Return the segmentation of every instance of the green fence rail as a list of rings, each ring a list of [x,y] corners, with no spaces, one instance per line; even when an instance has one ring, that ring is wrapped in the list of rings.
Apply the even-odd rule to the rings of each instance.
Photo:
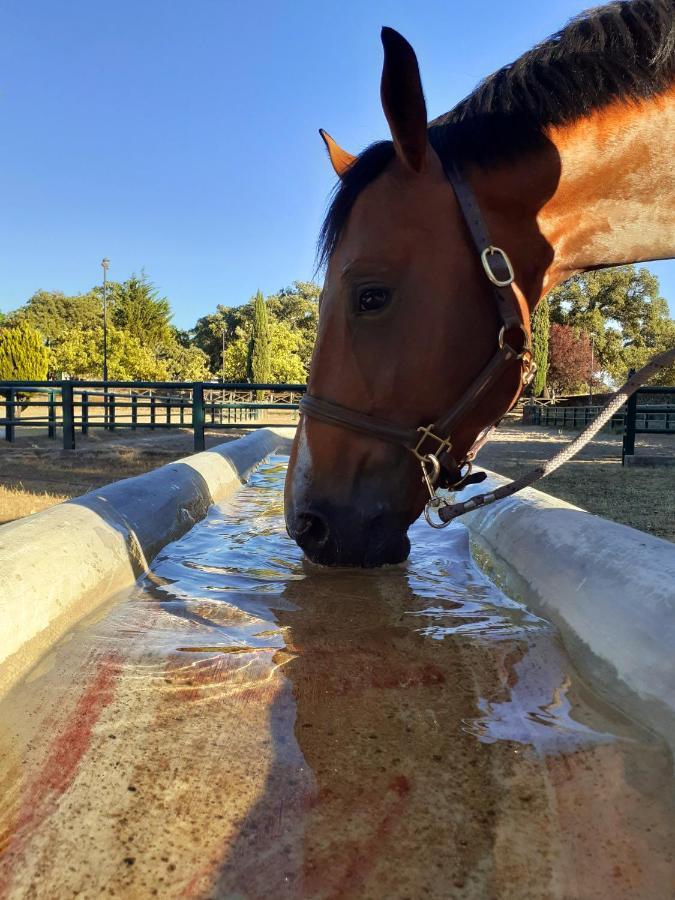
[[[675,434],[675,403],[638,405],[640,395],[654,395],[675,397],[675,386],[648,386],[640,389],[631,396],[623,409],[613,416],[607,426],[612,432],[623,432],[622,455],[622,465],[627,457],[635,454],[635,438],[637,434]],[[551,427],[580,429],[585,427],[595,419],[602,407],[598,406],[557,406],[528,402],[523,408],[523,424],[538,425]]]
[[[48,437],[55,439],[61,430],[64,450],[76,449],[76,433],[88,434],[91,428],[100,428],[110,431],[123,428],[132,430],[184,428],[193,430],[195,451],[204,450],[206,430],[247,429],[297,423],[299,399],[306,389],[305,384],[263,384],[206,382],[50,381],[0,381],[0,410],[4,406],[4,417],[0,418],[0,426],[4,426],[6,441],[14,442],[19,428],[45,428]]]

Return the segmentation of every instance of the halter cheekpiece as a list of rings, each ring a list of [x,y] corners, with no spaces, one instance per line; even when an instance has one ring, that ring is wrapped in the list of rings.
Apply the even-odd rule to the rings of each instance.
[[[514,271],[506,251],[492,244],[477,202],[469,183],[454,164],[444,164],[445,174],[452,186],[469,232],[480,257],[483,270],[493,287],[493,293],[501,321],[496,352],[474,380],[464,395],[447,413],[430,425],[415,428],[389,421],[307,394],[300,401],[300,411],[306,415],[329,424],[347,428],[403,447],[410,451],[420,463],[423,480],[430,497],[425,510],[426,521],[440,528],[429,516],[430,509],[438,509],[442,501],[436,495],[436,487],[459,489],[467,484],[481,482],[486,477],[484,473],[471,473],[473,459],[488,437],[492,427],[483,430],[462,460],[457,460],[453,453],[452,433],[457,423],[499,380],[514,361],[519,361],[521,366],[521,386],[518,397],[534,375],[535,365],[532,358],[531,337],[521,317],[517,300],[513,289]]]

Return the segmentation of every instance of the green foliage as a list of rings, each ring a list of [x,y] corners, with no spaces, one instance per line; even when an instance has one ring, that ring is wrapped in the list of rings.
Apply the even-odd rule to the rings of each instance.
[[[573,277],[549,294],[552,321],[578,329],[588,335],[594,332],[598,368],[616,382],[622,382],[631,367],[639,368],[658,352],[675,345],[675,323],[670,318],[667,302],[660,296],[658,279],[646,269],[631,265],[585,273]],[[663,383],[675,383],[675,370],[661,374],[659,380]]]
[[[48,355],[40,334],[28,323],[24,321],[12,327],[6,327],[0,328],[0,380],[45,380],[48,372]]]
[[[544,297],[540,302],[534,314],[532,326],[533,360],[536,366],[536,370],[532,385],[532,393],[536,398],[546,393],[549,358],[549,347],[550,313],[548,298]]]
[[[300,356],[302,337],[285,324],[272,321],[269,325],[269,346],[271,361],[271,369],[268,381],[283,383],[300,383],[306,381],[307,373]],[[238,337],[226,346],[225,356],[224,377],[227,381],[244,382],[248,377],[249,347],[250,339],[243,329]]]
[[[140,279],[134,275],[122,283],[112,283],[110,287],[111,319],[115,325],[154,350],[167,342],[172,335],[170,323],[172,315],[169,302],[166,298],[158,296],[158,292],[142,271]]]
[[[262,294],[259,290],[254,297],[254,311],[252,327],[249,342],[248,373],[249,380],[255,383],[268,383],[271,377],[270,335],[269,322],[266,304]]]
[[[165,380],[169,378],[169,371],[165,362],[158,359],[153,352],[134,336],[112,324],[108,328],[108,371],[110,380]],[[71,378],[86,379],[96,379],[101,377],[103,362],[103,334],[102,325],[85,330],[73,329],[66,338],[50,350],[50,368],[58,374],[67,373]]]
[[[9,316],[10,322],[15,323],[26,321],[32,325],[42,336],[45,342],[49,345],[64,338],[73,328],[86,329],[102,323],[102,306],[100,298],[95,289],[87,293],[69,296],[57,291],[38,290],[23,307]]]

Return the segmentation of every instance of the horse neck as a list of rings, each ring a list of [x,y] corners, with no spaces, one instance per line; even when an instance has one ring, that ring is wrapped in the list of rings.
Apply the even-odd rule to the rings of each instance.
[[[675,128],[675,89],[646,101],[614,104],[570,125],[549,130],[545,147],[533,156],[486,175],[477,184],[479,199],[488,209],[496,243],[509,250],[520,274],[518,286],[531,310],[546,292],[574,274],[596,268],[675,256],[675,168],[672,161],[672,135]]]

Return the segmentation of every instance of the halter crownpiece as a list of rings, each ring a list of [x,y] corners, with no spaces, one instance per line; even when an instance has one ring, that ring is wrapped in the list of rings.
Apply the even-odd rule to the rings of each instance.
[[[474,380],[462,398],[441,418],[427,426],[412,427],[393,422],[307,394],[300,400],[300,411],[307,416],[329,424],[344,427],[403,447],[410,451],[420,463],[423,481],[429,492],[430,498],[425,509],[427,522],[441,528],[429,516],[430,508],[437,510],[441,503],[436,494],[436,487],[459,489],[470,483],[477,483],[485,480],[485,473],[471,473],[473,459],[486,440],[493,426],[483,431],[463,458],[458,461],[453,454],[452,434],[456,425],[499,380],[515,360],[521,364],[521,385],[518,396],[533,377],[535,368],[532,358],[530,335],[521,317],[518,303],[513,289],[514,271],[507,253],[492,243],[477,202],[470,186],[456,166],[444,163],[444,172],[453,188],[468,231],[479,254],[484,272],[492,285],[497,307],[502,324],[497,338],[497,351]]]

